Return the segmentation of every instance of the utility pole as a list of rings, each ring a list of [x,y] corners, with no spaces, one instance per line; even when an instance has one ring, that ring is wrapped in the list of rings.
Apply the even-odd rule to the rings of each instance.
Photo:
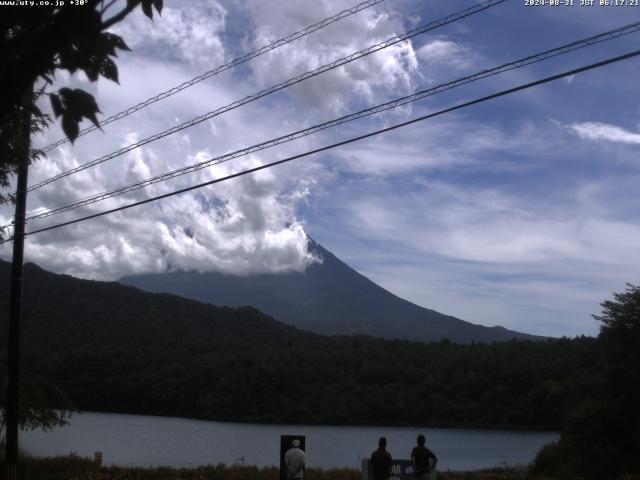
[[[16,204],[14,220],[13,252],[11,278],[8,346],[8,374],[6,424],[6,448],[7,480],[17,480],[19,416],[20,329],[22,306],[22,286],[25,220],[28,168],[30,152],[30,141],[31,123],[30,104],[32,100],[32,94],[30,90],[24,102],[20,125],[23,129],[24,141],[24,150],[23,157],[18,164],[17,171]]]

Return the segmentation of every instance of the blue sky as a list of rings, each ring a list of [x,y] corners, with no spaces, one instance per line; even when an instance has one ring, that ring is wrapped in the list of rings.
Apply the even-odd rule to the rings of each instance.
[[[127,274],[174,269],[220,270],[235,274],[303,270],[315,260],[306,249],[306,233],[365,275],[402,298],[472,322],[546,335],[597,334],[597,325],[590,315],[599,311],[599,303],[637,280],[640,264],[639,223],[640,60],[634,59],[425,121],[391,133],[180,197],[28,238],[26,257],[49,269],[86,278],[115,279]],[[640,20],[640,7],[560,6],[525,6],[523,0],[510,1],[260,100],[33,193],[28,208],[53,208],[84,196],[155,175],[488,68]],[[341,1],[197,1],[186,3],[168,0],[162,17],[151,23],[139,11],[116,28],[134,51],[120,55],[120,86],[105,80],[92,85],[81,76],[61,78],[59,82],[92,90],[105,114],[111,114],[356,3]],[[31,169],[31,182],[38,181],[399,33],[473,5],[472,0],[388,0],[233,70],[225,72],[70,145],[61,146]],[[639,45],[640,34],[633,34],[456,89],[405,107],[330,130],[142,191],[31,225],[35,228],[203,181],[341,140],[549,75],[631,51]],[[61,137],[57,125],[35,141],[43,146]],[[3,222],[9,220],[10,211],[0,211]]]

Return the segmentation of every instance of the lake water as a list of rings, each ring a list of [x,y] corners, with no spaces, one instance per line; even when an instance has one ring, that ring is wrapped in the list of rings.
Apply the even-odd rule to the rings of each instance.
[[[341,467],[359,468],[361,458],[367,458],[376,447],[379,436],[387,437],[389,453],[396,459],[408,459],[418,433],[425,433],[427,444],[439,457],[439,470],[470,470],[505,465],[521,465],[531,462],[540,448],[558,437],[554,432],[526,432],[398,427],[361,427],[245,424],[203,421],[177,418],[95,413],[74,414],[69,425],[49,432],[35,431],[21,433],[21,447],[35,456],[63,455],[74,452],[82,456],[92,457],[95,451],[102,451],[105,464],[148,466],[162,465],[179,467],[223,463],[231,465],[237,462],[260,466],[279,465],[280,434],[306,434],[307,466],[324,468]]]

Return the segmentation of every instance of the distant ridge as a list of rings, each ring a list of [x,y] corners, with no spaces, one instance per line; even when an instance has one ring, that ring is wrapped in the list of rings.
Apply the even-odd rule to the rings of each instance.
[[[279,345],[316,339],[316,335],[302,331],[277,321],[250,307],[238,308],[218,307],[168,294],[150,293],[114,282],[103,282],[78,279],[71,276],[51,273],[30,262],[24,265],[23,319],[21,325],[24,353],[81,352],[104,352],[129,347],[140,348],[159,345],[178,345],[184,347],[210,346],[231,343],[252,343]],[[0,261],[0,338],[7,338],[10,263]],[[0,351],[6,349],[6,342],[0,342]]]
[[[311,265],[304,273],[272,274],[261,274],[242,277],[213,272],[201,273],[190,271],[176,271],[158,274],[146,274],[121,278],[121,283],[153,292],[165,292],[217,305],[239,306],[250,305],[285,323],[306,330],[325,335],[367,335],[388,338],[424,341],[438,341],[446,338],[456,343],[507,341],[514,338],[535,340],[544,338],[505,329],[499,326],[489,327],[474,324],[414,304],[398,297],[374,283],[354,270],[316,242],[310,240],[309,249],[323,259],[323,263]]]

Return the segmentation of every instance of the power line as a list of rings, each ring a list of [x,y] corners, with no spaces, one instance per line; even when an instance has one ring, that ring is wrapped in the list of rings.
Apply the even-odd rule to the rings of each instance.
[[[457,21],[505,2],[506,0],[488,0],[456,13],[404,33],[393,37],[313,70],[268,88],[225,106],[199,116],[193,119],[129,145],[111,153],[40,182],[28,188],[28,191],[32,191],[60,179],[87,169],[122,155],[134,149],[173,134],[254,101],[265,96],[354,61],[416,36]]]
[[[257,144],[194,164],[108,191],[86,197],[48,211],[40,213],[32,212],[26,220],[45,218],[138,190],[147,186],[174,178],[253,153],[301,138],[326,129],[407,104],[475,81],[529,65],[599,43],[617,38],[621,36],[640,31],[640,21],[632,24],[567,44],[513,61],[490,69],[486,69],[471,75],[405,96],[391,101],[300,130]]]
[[[454,22],[502,3],[508,0],[488,0],[482,3],[452,14],[446,17],[393,37],[330,63],[253,94],[233,103],[202,115],[176,126],[118,150],[80,166],[62,173],[31,186],[28,191],[34,190],[57,180],[92,167],[128,152],[134,149],[203,122],[207,120],[254,101],[265,96],[356,60],[426,32]]]
[[[126,117],[152,104],[167,98],[200,82],[278,48],[310,34],[342,19],[378,4],[386,0],[368,0],[344,10],[331,17],[326,18],[318,22],[261,47],[253,51],[217,67],[146,100],[128,108],[105,119],[100,122],[100,127],[92,125],[79,131],[78,137],[83,136],[103,126]],[[63,138],[41,150],[46,153],[59,146],[68,142],[68,138]]]
[[[168,193],[76,219],[29,232],[24,235],[32,235],[92,219],[152,202],[228,180],[308,156],[352,143],[413,124],[422,121],[457,110],[530,88],[566,77],[604,66],[640,55],[640,49],[632,52],[558,74],[505,90],[451,107],[404,122],[336,143],[250,169]],[[1,241],[0,245],[9,242],[12,238]]]

